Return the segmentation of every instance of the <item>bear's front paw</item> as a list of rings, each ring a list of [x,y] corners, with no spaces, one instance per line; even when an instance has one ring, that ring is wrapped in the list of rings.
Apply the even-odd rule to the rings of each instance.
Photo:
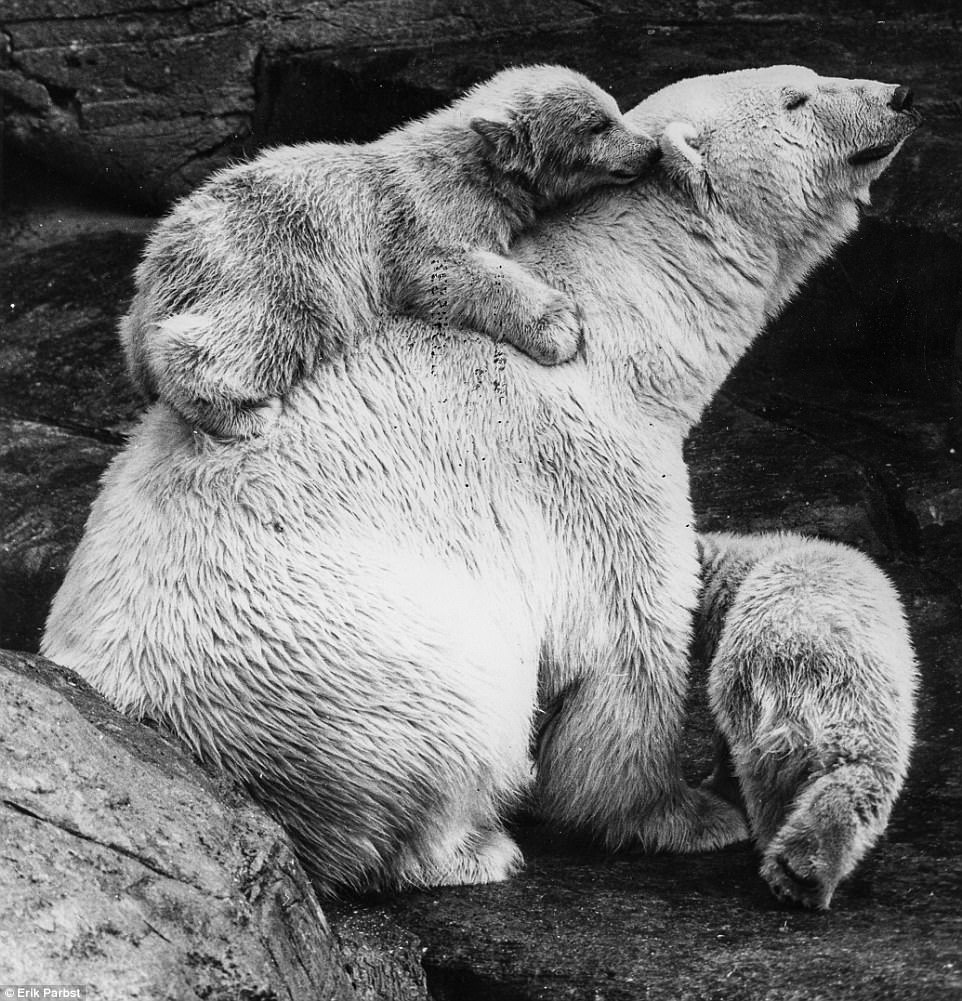
[[[713,850],[749,839],[749,831],[745,816],[740,807],[705,788],[692,790],[692,797],[686,812],[687,830],[683,830],[681,851],[700,851]]]
[[[848,810],[838,812],[837,816],[827,817],[817,809],[810,810],[796,808],[765,849],[760,873],[779,900],[814,909],[828,909],[833,895],[839,883],[853,868],[868,842],[855,817],[847,816]]]
[[[530,327],[514,336],[509,333],[506,337],[521,350],[543,365],[556,365],[569,361],[577,354],[583,339],[583,323],[577,305],[565,294],[552,290],[545,297],[540,313]]]
[[[796,799],[788,817],[764,850],[761,874],[779,899],[811,908],[827,909],[838,884],[851,873],[884,828],[892,799],[888,777],[865,765],[845,765],[830,771],[809,784]]]
[[[711,851],[749,839],[749,833],[745,817],[739,808],[707,790],[684,788],[659,808],[650,812],[638,833],[638,841],[644,849],[685,853]]]

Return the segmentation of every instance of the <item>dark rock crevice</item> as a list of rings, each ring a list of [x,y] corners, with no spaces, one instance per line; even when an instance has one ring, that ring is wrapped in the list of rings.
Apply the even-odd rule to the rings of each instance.
[[[329,50],[311,52],[273,52],[261,55],[256,68],[256,102],[250,131],[258,144],[289,143],[322,138],[327,141],[370,141],[403,121],[420,116],[441,106],[451,97],[450,92],[408,82],[403,79],[403,69],[415,56],[411,51],[380,52],[376,57],[366,52],[332,54]]]

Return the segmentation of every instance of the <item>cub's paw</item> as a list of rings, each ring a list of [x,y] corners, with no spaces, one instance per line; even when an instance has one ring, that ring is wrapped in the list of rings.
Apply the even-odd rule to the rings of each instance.
[[[540,363],[546,365],[557,365],[571,360],[577,353],[582,343],[584,334],[582,317],[576,303],[563,293],[553,291],[546,299],[543,312],[531,332],[529,340],[518,345]]]
[[[786,838],[776,837],[764,855],[760,873],[775,896],[781,901],[813,909],[828,909],[830,901],[839,880],[832,874],[836,868],[830,859],[824,858],[822,848],[814,837],[797,835]]]
[[[283,410],[283,404],[281,398],[272,398],[253,405],[238,407],[234,424],[236,437],[260,437],[269,432],[277,422]]]

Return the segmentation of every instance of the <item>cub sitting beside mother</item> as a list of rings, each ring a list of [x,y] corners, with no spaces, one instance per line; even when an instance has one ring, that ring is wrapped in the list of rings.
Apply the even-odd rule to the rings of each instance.
[[[513,249],[518,263],[565,289],[584,311],[585,349],[571,364],[548,369],[486,337],[395,317],[376,325],[345,355],[321,366],[290,393],[275,435],[225,444],[198,434],[170,407],[155,404],[109,470],[48,621],[43,652],[80,673],[123,710],[159,720],[247,785],[287,826],[323,891],[505,879],[520,861],[502,818],[529,781],[531,734],[540,706],[558,706],[536,750],[537,798],[545,818],[610,845],[697,852],[746,837],[743,817],[720,798],[682,780],[678,748],[688,682],[688,648],[700,573],[682,442],[731,368],[808,272],[857,227],[859,204],[916,124],[903,87],[827,78],[798,67],[775,67],[683,81],[654,95],[625,116],[632,129],[661,138],[664,167],[629,188],[607,188],[540,226]]]
[[[891,583],[870,559],[844,545],[785,533],[754,535],[705,534],[699,537],[704,584],[697,623],[709,667],[709,697],[717,728],[718,763],[707,787],[745,805],[753,838],[763,857],[761,873],[777,896],[813,907],[827,908],[840,881],[848,876],[884,830],[906,774],[912,743],[917,675],[915,658],[903,609]]]

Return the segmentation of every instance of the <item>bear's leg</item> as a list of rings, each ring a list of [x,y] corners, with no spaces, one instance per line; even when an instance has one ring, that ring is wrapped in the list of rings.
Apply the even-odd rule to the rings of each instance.
[[[748,837],[743,814],[735,807],[710,791],[688,787],[680,772],[678,746],[684,699],[644,679],[625,674],[615,676],[587,675],[560,695],[541,734],[538,749],[538,807],[547,820],[594,835],[613,850],[635,844],[647,849],[687,852],[710,850]]]
[[[871,561],[846,547],[796,536],[744,538],[715,538],[712,559],[704,564],[705,598],[725,590],[730,596],[709,671],[710,700],[717,727],[729,745],[755,842],[763,857],[762,874],[777,896],[811,907],[827,907],[836,888],[883,831],[904,778],[911,746],[915,661],[902,609],[892,585]]]
[[[582,338],[582,326],[574,302],[563,292],[536,278],[515,261],[487,251],[455,248],[432,248],[423,264],[421,256],[403,281],[405,305],[413,314],[427,320],[471,328],[498,340],[505,340],[541,364],[555,365],[572,359],[578,351]]]
[[[223,437],[251,437],[263,434],[272,426],[281,412],[281,398],[266,395],[263,386],[244,378],[243,370],[251,367],[250,363],[234,362],[218,340],[225,340],[223,334],[215,336],[213,318],[195,314],[178,314],[156,324],[148,347],[158,395],[192,424],[204,432]]]
[[[787,820],[764,850],[761,873],[776,896],[810,907],[826,909],[839,882],[852,872],[858,862],[875,842],[887,824],[898,784],[894,775],[882,772],[872,763],[840,766],[810,782],[797,796]]]

